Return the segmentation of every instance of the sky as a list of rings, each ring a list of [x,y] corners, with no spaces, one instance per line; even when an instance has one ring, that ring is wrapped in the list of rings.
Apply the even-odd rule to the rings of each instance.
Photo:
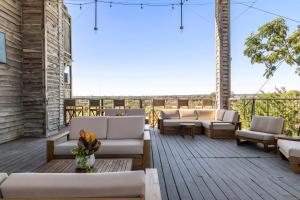
[[[188,3],[201,3],[205,5],[183,6],[183,20],[184,30],[180,32],[180,7],[154,7],[126,6],[114,5],[110,8],[109,4],[98,3],[98,31],[94,31],[94,4],[88,4],[82,5],[82,9],[78,6],[67,4],[77,2],[91,2],[91,0],[65,0],[68,10],[72,17],[73,85],[73,95],[80,96],[148,95],[171,95],[208,94],[215,91],[215,41],[214,0],[188,0]],[[256,31],[262,25],[276,18],[275,16],[245,7],[236,2],[245,2],[250,5],[252,1],[231,0],[231,52],[232,60],[231,67],[232,91],[236,94],[252,94],[257,92],[266,79],[263,77],[264,65],[251,65],[249,58],[243,56],[244,43],[249,34]],[[288,66],[283,64],[262,90],[266,92],[272,92],[276,88],[284,87],[289,90],[299,90],[300,82],[300,77],[294,73],[295,67]],[[256,0],[253,6],[291,18],[300,20],[299,6],[300,8],[300,0]],[[118,0],[118,2],[125,2],[178,3],[178,0]],[[295,29],[298,23],[287,21],[291,31]]]

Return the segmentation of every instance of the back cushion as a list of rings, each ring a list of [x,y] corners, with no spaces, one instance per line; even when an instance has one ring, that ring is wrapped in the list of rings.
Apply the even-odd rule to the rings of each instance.
[[[125,110],[123,109],[105,109],[105,116],[117,116],[117,115],[121,116],[125,116]]]
[[[145,110],[143,109],[125,109],[125,115],[128,116],[145,116]]]
[[[215,110],[196,110],[197,114],[198,120],[214,120],[215,118]]]
[[[279,117],[260,116],[253,116],[250,128],[251,131],[263,132],[268,133],[277,134],[281,134],[283,129],[284,123],[284,119]]]
[[[70,140],[79,139],[79,133],[82,129],[88,132],[94,132],[96,135],[97,139],[105,139],[107,134],[107,117],[78,117],[72,119],[70,125]]]
[[[180,109],[179,111],[180,115],[180,119],[191,119],[196,120],[197,118],[197,114],[195,110],[193,109]]]
[[[144,171],[130,171],[128,172],[93,173],[17,173],[11,174],[1,186],[1,190],[5,199],[83,199],[98,199],[102,197],[106,197],[105,199],[125,197],[137,197],[145,194],[145,175]]]
[[[179,119],[180,117],[178,109],[162,109],[161,111],[161,115],[162,119]]]
[[[117,116],[113,117],[109,117],[108,120],[108,126],[107,139],[139,139],[143,138],[144,133],[145,117],[141,116],[126,116],[120,117]]]
[[[234,122],[234,123],[238,122],[239,115],[238,112],[232,111],[226,111],[224,115],[223,120],[225,122]]]
[[[223,121],[223,118],[226,110],[222,109],[220,109],[216,111],[216,120]]]

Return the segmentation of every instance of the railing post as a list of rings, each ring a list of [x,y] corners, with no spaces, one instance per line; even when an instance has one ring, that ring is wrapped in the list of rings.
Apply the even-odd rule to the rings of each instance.
[[[101,112],[100,115],[103,116],[104,114],[104,100],[102,99],[100,100],[101,106],[100,104],[101,108]]]
[[[252,101],[251,115],[251,121],[254,114],[255,116],[255,98],[253,98]]]
[[[244,118],[245,120],[246,118],[246,97],[244,96],[243,102],[244,114],[243,112]]]
[[[143,108],[143,104],[142,99],[139,99],[139,104],[141,110]]]

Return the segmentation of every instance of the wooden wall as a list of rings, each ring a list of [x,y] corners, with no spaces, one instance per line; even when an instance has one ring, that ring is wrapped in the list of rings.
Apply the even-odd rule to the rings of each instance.
[[[0,0],[0,32],[6,33],[7,62],[7,64],[0,64],[0,143],[16,138],[23,133],[23,129],[22,86],[22,46],[21,23],[21,5],[20,1],[6,0]]]
[[[23,45],[23,98],[24,120],[24,135],[29,136],[45,136],[45,119],[46,115],[45,110],[46,102],[45,95],[44,56],[44,0],[22,0],[22,23]]]
[[[63,125],[64,79],[64,70],[66,63],[70,65],[71,61],[66,62],[64,36],[64,11],[62,1],[53,1],[37,0],[0,0],[0,31],[6,33],[6,37],[8,61],[8,64],[0,64],[0,143],[14,139],[20,136],[31,136],[44,137],[58,132],[59,128]]]

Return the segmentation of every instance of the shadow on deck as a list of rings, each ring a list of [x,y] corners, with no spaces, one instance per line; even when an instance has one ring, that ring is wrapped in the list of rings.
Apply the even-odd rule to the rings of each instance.
[[[187,135],[184,139],[181,136],[161,135],[155,131],[151,131],[152,145],[152,166],[158,169],[160,181],[162,196],[164,200],[221,199],[238,199],[249,200],[253,199],[266,200],[279,199],[277,200],[296,199],[300,199],[300,176],[291,172],[288,162],[280,160],[278,156],[273,153],[269,153],[263,152],[261,147],[255,145],[245,144],[237,147],[233,140],[214,140],[210,139],[205,136],[197,136],[194,140]],[[16,172],[28,172],[33,171],[46,161],[46,146],[45,139],[33,139],[25,138],[8,143],[0,145],[0,171],[9,173]]]

